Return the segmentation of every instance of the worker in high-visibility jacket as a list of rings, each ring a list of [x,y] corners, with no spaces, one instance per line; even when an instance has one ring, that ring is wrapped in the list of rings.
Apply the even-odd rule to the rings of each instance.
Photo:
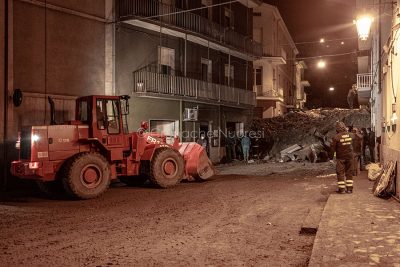
[[[336,122],[336,130],[337,134],[332,138],[331,146],[331,150],[332,154],[336,152],[336,168],[338,184],[338,193],[353,193],[353,153],[352,138],[353,134],[348,132],[347,128],[343,122]]]

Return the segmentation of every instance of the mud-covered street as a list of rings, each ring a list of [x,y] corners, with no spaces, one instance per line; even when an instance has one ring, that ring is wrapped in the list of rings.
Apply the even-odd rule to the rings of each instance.
[[[0,260],[2,266],[80,266],[84,265],[97,266],[117,265],[126,266],[202,266],[206,265],[221,266],[267,266],[287,265],[298,266],[307,266],[312,250],[314,235],[299,235],[302,223],[311,209],[325,204],[329,194],[335,190],[335,179],[332,166],[328,163],[313,165],[309,163],[270,163],[246,165],[241,164],[219,167],[220,174],[211,180],[203,183],[182,183],[173,188],[165,189],[130,187],[116,187],[111,189],[98,199],[83,201],[50,200],[35,196],[4,198],[0,204]]]

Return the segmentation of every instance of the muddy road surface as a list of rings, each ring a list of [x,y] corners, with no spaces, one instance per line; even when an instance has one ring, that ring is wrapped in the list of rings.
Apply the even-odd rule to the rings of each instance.
[[[311,208],[324,205],[329,193],[335,190],[334,169],[325,164],[314,167],[294,162],[289,169],[286,165],[255,164],[251,167],[239,165],[219,167],[220,174],[211,180],[203,183],[183,183],[171,189],[160,189],[141,187],[122,187],[112,188],[99,199],[80,201],[50,200],[33,196],[11,198],[3,197],[0,203],[0,258],[1,266],[196,266],[307,266],[315,236],[299,234],[302,223]],[[272,172],[263,172],[272,168],[276,169]]]

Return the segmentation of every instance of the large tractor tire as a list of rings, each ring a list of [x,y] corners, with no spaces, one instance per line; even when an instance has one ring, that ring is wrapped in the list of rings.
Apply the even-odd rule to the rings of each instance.
[[[160,148],[156,150],[150,163],[150,171],[149,178],[152,183],[158,187],[165,188],[173,186],[179,183],[183,179],[184,173],[184,161],[183,157],[179,153],[179,152],[171,148]]]
[[[66,194],[61,180],[56,180],[54,181],[46,181],[48,182],[42,181],[36,181],[36,183],[40,191],[46,196],[52,199],[57,199],[64,198]]]
[[[76,156],[69,160],[65,167],[65,174],[62,180],[66,192],[72,197],[80,199],[89,199],[98,197],[108,189],[111,178],[110,167],[106,159],[98,153],[84,153]]]

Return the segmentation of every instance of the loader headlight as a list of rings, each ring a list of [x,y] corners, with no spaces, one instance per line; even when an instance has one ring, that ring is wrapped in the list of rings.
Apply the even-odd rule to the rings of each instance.
[[[35,142],[39,141],[40,137],[38,136],[40,135],[34,134],[32,136],[32,141]]]

